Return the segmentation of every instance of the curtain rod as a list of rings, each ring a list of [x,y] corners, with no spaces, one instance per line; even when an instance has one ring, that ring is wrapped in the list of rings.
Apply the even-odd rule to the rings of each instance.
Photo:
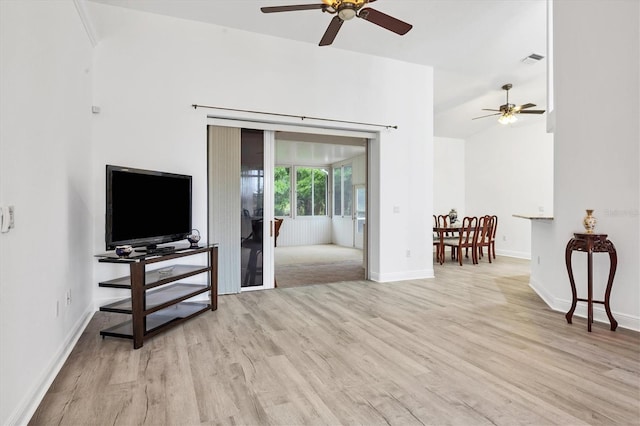
[[[193,109],[202,108],[215,109],[220,110],[251,113],[275,116],[295,118],[299,118],[302,120],[308,119],[331,122],[351,124],[372,126],[385,128],[388,129],[396,129],[399,127],[396,125],[385,125],[352,121],[332,119],[313,117],[279,113],[275,113],[259,111],[239,109],[221,107],[211,106],[204,105],[192,104]]]

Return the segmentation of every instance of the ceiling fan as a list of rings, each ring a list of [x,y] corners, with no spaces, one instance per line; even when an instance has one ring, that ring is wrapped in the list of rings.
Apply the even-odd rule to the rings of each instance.
[[[369,7],[364,7],[367,3],[371,3],[377,0],[322,0],[322,3],[284,6],[262,7],[261,12],[268,13],[320,9],[324,12],[335,14],[321,40],[318,46],[324,46],[332,44],[344,22],[355,17],[371,22],[395,33],[401,35],[406,34],[413,26],[407,23]]]
[[[516,114],[541,114],[545,112],[545,110],[534,110],[528,109],[536,106],[534,103],[528,103],[523,105],[517,106],[515,104],[509,103],[509,90],[513,87],[510,83],[502,86],[501,88],[506,91],[506,103],[500,106],[499,109],[481,109],[484,111],[496,111],[496,113],[473,118],[473,120],[492,116],[500,115],[498,121],[502,124],[507,124],[514,123],[517,119]]]

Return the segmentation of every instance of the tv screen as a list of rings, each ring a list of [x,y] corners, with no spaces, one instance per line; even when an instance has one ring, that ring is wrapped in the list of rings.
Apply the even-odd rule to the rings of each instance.
[[[192,229],[192,176],[157,171],[145,170],[119,166],[106,165],[106,227],[105,238],[107,251],[119,245],[131,245],[135,247],[145,247],[149,250],[155,250],[159,244],[185,239]]]

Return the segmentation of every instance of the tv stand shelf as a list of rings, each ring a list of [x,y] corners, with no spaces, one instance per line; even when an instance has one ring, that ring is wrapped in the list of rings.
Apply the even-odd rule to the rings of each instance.
[[[150,271],[145,271],[145,289],[148,289],[181,279],[182,279],[208,271],[208,267],[189,265],[173,265],[170,267],[162,268]],[[131,289],[131,281],[130,276],[125,276],[119,278],[99,283],[99,287],[109,287]]]
[[[130,297],[100,307],[100,311],[127,314],[132,315],[130,320],[100,331],[101,336],[128,338],[133,340],[134,350],[142,347],[145,340],[173,326],[181,323],[204,312],[217,309],[217,267],[218,247],[214,244],[193,249],[189,248],[177,249],[168,254],[156,253],[128,258],[119,258],[111,256],[102,256],[98,261],[104,263],[125,263],[130,265],[130,275],[98,283],[100,287],[106,287],[126,289],[130,290]],[[147,265],[199,254],[207,254],[207,266],[174,264],[147,271]],[[205,273],[209,276],[206,284],[194,284],[177,281]],[[208,301],[188,301],[193,297],[207,292],[211,293]]]

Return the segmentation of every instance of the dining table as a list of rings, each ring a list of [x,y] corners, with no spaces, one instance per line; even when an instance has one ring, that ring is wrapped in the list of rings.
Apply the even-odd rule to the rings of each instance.
[[[441,266],[444,262],[444,241],[447,236],[446,234],[451,234],[451,237],[455,237],[459,235],[459,231],[461,227],[461,222],[455,222],[446,226],[433,226],[433,232],[438,234],[439,243],[437,247],[436,256],[438,261]]]

